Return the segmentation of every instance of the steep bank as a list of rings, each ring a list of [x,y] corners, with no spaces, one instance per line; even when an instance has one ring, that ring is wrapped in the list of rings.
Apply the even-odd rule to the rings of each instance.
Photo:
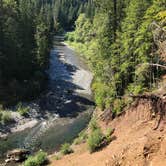
[[[97,152],[90,154],[87,149],[87,145],[85,143],[74,147],[75,151],[73,154],[65,156],[59,160],[52,159],[52,163],[49,165],[54,166],[56,165],[61,166],[122,166],[132,166],[133,164],[139,166],[162,166],[166,165],[166,148],[165,150],[166,144],[166,110],[162,108],[162,119],[161,116],[161,111],[157,112],[156,108],[158,108],[153,106],[165,106],[165,99],[163,100],[163,104],[154,105],[154,101],[147,99],[140,99],[137,101],[120,116],[113,120],[110,120],[106,122],[101,120],[101,116],[104,112],[97,111],[98,121],[103,130],[105,130],[110,127],[115,129],[114,135],[114,140],[106,147]]]

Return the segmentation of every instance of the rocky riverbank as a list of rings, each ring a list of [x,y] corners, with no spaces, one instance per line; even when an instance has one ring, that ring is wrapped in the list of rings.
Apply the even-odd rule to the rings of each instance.
[[[25,117],[21,116],[18,112],[11,111],[11,115],[13,119],[13,123],[6,125],[0,125],[0,138],[8,136],[9,134],[22,131],[28,128],[32,128],[36,125],[42,121],[48,120],[50,116],[55,119],[62,117],[74,117],[78,115],[78,113],[84,111],[86,105],[93,105],[93,102],[91,102],[91,92],[90,88],[91,82],[93,78],[92,74],[83,63],[75,54],[74,50],[73,50],[63,43],[63,37],[57,36],[54,40],[54,46],[50,53],[50,66],[47,72],[49,77],[49,81],[47,90],[41,95],[39,99],[33,102],[29,103],[25,103],[25,106],[28,106],[30,108],[27,116]]]

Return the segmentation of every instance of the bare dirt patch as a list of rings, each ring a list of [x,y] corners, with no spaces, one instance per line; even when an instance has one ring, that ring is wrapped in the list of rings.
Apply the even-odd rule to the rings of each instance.
[[[76,147],[75,149],[75,153],[65,156],[61,160],[56,160],[52,159],[51,166],[57,166],[55,165],[62,166],[134,166],[162,166],[166,165],[166,142],[165,119],[165,114],[163,114],[162,118],[158,127],[154,129],[154,127],[159,121],[158,117],[159,113],[153,114],[152,110],[154,107],[152,101],[146,99],[142,99],[134,106],[129,109],[121,116],[113,120],[106,123],[101,120],[99,120],[101,126],[104,131],[108,127],[116,129],[113,135],[117,138],[110,143],[107,147],[95,153],[91,154],[87,151],[86,143]],[[100,118],[102,113],[100,111],[97,113]]]

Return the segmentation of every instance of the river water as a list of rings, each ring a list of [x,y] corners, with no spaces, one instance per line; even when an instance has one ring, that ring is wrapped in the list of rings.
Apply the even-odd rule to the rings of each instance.
[[[50,53],[50,63],[49,68],[47,72],[49,77],[48,86],[47,90],[41,96],[33,105],[36,105],[38,109],[39,115],[35,117],[38,122],[37,125],[32,128],[26,129],[20,132],[10,134],[6,139],[0,139],[0,155],[4,156],[8,150],[11,150],[17,148],[25,148],[30,150],[33,152],[42,149],[46,152],[51,153],[58,150],[61,144],[66,142],[70,142],[77,136],[80,131],[86,127],[90,119],[94,106],[91,93],[90,86],[93,77],[87,66],[76,54],[73,50],[63,43],[63,36],[54,36],[54,43]],[[30,102],[29,105],[32,105]]]

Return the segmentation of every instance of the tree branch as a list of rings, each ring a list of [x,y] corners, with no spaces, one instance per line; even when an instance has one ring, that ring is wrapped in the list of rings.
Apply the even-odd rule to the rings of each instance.
[[[152,63],[144,63],[137,65],[140,66],[143,64],[150,65],[148,66],[158,67],[166,69],[166,66],[164,65]]]

